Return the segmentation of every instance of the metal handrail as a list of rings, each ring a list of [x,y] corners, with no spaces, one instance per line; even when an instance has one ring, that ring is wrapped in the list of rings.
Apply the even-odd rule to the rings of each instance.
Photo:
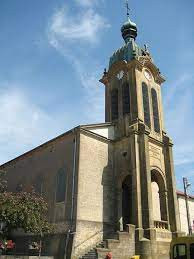
[[[74,247],[77,248],[82,245],[89,240],[94,237],[98,234],[102,232],[103,234],[103,229],[99,230],[101,231],[98,231],[92,235],[87,239],[85,240],[81,243]]]

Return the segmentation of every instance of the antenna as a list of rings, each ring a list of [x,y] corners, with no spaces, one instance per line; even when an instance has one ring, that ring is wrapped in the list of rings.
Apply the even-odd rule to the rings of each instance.
[[[126,0],[126,5],[127,13],[127,17],[129,20],[129,12],[130,10],[128,0]]]

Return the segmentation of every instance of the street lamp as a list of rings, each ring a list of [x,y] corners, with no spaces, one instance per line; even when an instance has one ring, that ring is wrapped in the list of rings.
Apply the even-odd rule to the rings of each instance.
[[[187,215],[187,219],[188,225],[189,235],[192,235],[192,229],[190,219],[189,206],[188,201],[188,197],[187,190],[191,185],[188,181],[188,179],[184,177],[183,177],[184,193],[185,199],[186,209]]]

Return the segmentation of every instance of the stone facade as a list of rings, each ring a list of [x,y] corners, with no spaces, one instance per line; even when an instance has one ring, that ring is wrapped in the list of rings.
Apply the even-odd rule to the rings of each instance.
[[[75,143],[75,135],[73,131],[70,131],[63,135],[42,145],[39,147],[1,166],[1,169],[5,171],[8,182],[8,191],[17,191],[18,185],[22,185],[23,190],[29,191],[33,186],[36,190],[37,185],[41,187],[41,192],[43,196],[47,201],[49,206],[49,213],[48,217],[50,222],[58,223],[59,227],[57,231],[64,232],[69,228],[69,224],[71,216],[72,208],[71,199],[72,201],[72,184],[73,166]],[[62,168],[65,173],[65,181],[64,186],[66,190],[65,197],[65,201],[56,203],[56,182],[57,174]]]

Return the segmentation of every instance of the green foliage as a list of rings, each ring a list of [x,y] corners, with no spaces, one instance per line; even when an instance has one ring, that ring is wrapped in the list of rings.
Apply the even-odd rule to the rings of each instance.
[[[4,192],[6,190],[7,186],[7,182],[5,178],[6,173],[5,172],[5,171],[0,170],[0,193]]]
[[[37,234],[50,232],[52,229],[46,218],[47,208],[47,204],[43,198],[39,195],[34,192],[22,192],[24,191],[14,193],[5,191],[5,182],[7,181],[2,181],[2,175],[0,171],[0,220],[6,223],[8,231],[18,228],[22,228],[25,232],[29,232]]]

